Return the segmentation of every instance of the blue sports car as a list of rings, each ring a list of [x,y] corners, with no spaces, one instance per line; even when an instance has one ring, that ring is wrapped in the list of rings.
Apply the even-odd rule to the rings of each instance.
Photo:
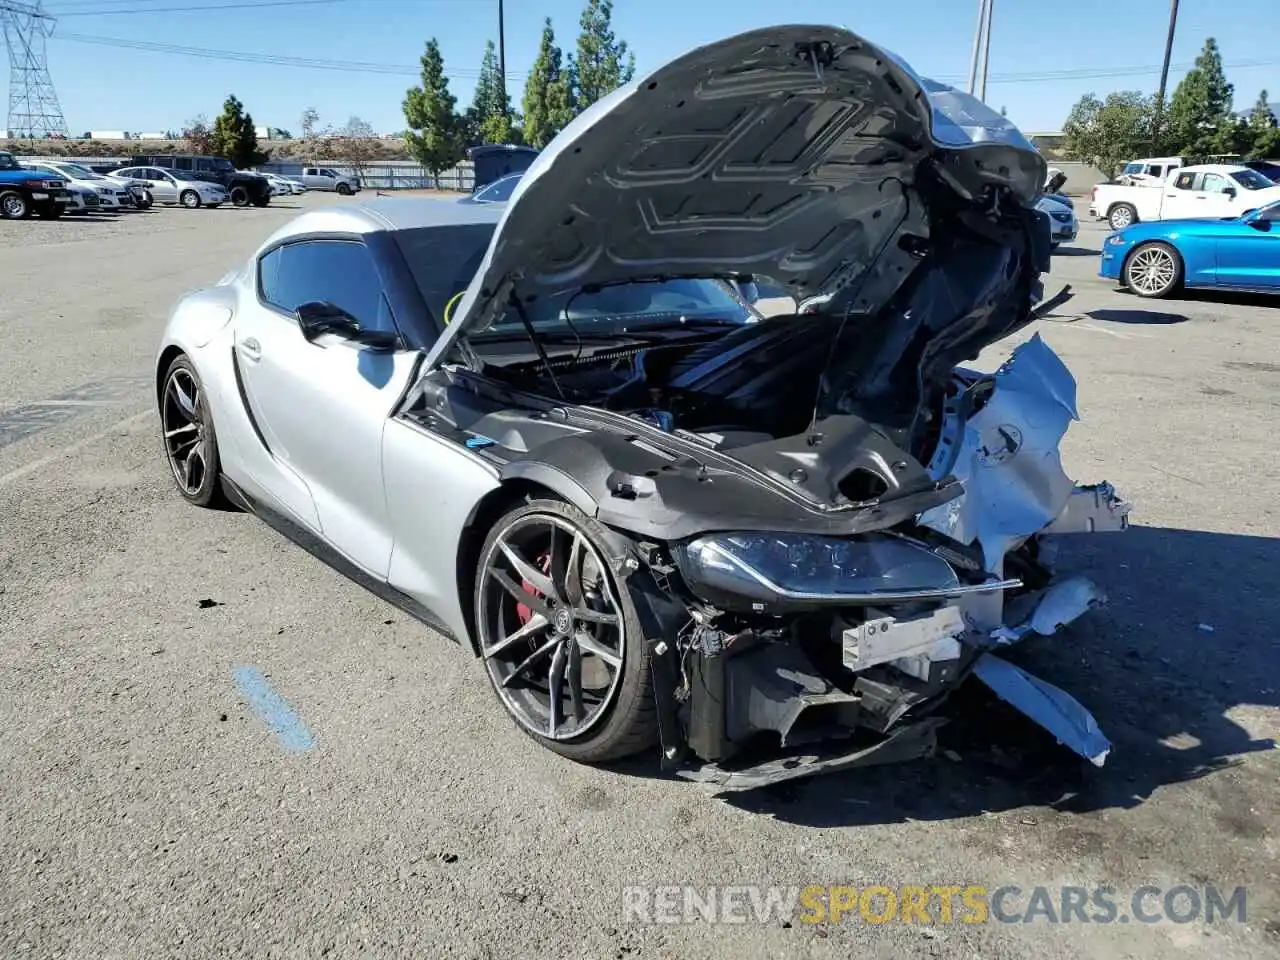
[[[1280,293],[1280,200],[1230,219],[1194,219],[1139,222],[1107,236],[1102,248],[1099,275],[1119,282],[1138,296],[1150,298],[1164,297],[1181,286],[1259,292]]]

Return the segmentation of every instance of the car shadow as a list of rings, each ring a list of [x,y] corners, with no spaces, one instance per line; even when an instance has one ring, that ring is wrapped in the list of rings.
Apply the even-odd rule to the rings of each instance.
[[[1166,302],[1173,303],[1177,302],[1226,304],[1242,306],[1258,306],[1274,308],[1280,306],[1280,295],[1220,289],[1183,289],[1174,296],[1166,298]]]
[[[1280,620],[1280,594],[1274,589],[1274,571],[1280,563],[1280,539],[1138,526],[1121,533],[1067,538],[1058,565],[1062,572],[1088,575],[1108,591],[1110,602],[1053,638],[1033,638],[1001,654],[1070,693],[1091,710],[1114,747],[1100,770],[1066,749],[1024,716],[994,698],[978,681],[967,681],[946,706],[937,755],[929,759],[838,773],[719,796],[734,807],[793,823],[821,827],[961,818],[1036,805],[1074,812],[1135,808],[1162,786],[1199,779],[1239,763],[1241,755],[1275,748],[1271,740],[1255,740],[1227,714],[1240,705],[1280,706],[1274,624]],[[654,761],[618,764],[619,772],[654,777]]]
[[[1052,256],[1082,257],[1087,256],[1099,256],[1101,251],[1084,247],[1062,246],[1052,252]]]
[[[1188,320],[1186,315],[1151,309],[1122,309],[1100,308],[1082,314],[1094,320],[1113,323],[1157,325],[1182,323]]]

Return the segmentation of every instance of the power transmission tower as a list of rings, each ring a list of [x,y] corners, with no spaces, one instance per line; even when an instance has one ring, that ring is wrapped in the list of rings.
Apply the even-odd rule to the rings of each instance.
[[[10,137],[17,139],[34,139],[52,135],[68,136],[68,128],[48,68],[46,54],[46,39],[52,32],[55,19],[43,10],[38,0],[35,4],[8,0],[0,0],[0,26],[3,30],[9,57],[9,91],[8,128]]]

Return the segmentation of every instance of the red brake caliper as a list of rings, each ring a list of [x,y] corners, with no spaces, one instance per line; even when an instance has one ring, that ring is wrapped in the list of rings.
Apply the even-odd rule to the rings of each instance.
[[[526,624],[531,620],[533,613],[531,608],[522,603],[517,603],[516,610],[518,618],[522,626]],[[545,574],[549,574],[551,559],[550,552],[546,552],[536,559],[536,566]],[[545,595],[525,579],[521,585],[523,590],[532,597],[541,599]]]

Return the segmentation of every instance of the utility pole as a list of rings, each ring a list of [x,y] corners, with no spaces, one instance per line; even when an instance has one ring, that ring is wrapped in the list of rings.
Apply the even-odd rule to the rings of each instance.
[[[1152,154],[1158,153],[1158,147],[1164,108],[1164,102],[1169,68],[1179,6],[1179,0],[1171,0],[1169,22],[1161,74],[1154,112],[1152,136]]]
[[[976,92],[977,77],[987,12],[988,0],[979,0],[978,7],[977,27],[975,33],[971,57],[971,63],[967,91],[973,96]]]
[[[499,71],[500,101],[504,106],[504,111],[508,102],[505,63],[505,32],[503,0],[498,0],[498,49]]]
[[[995,0],[987,0],[986,7],[985,26],[981,72],[981,77],[978,88],[978,99],[985,102],[986,98],[986,93],[990,50],[993,8]]]

